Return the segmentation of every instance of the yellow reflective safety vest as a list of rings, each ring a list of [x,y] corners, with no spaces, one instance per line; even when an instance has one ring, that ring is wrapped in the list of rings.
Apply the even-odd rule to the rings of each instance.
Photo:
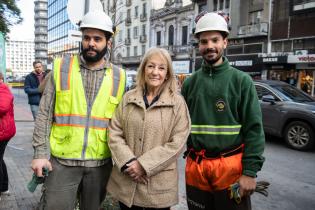
[[[55,59],[54,64],[54,74],[56,97],[54,112],[54,122],[51,129],[50,138],[50,142],[51,154],[56,157],[64,159],[79,160],[100,160],[110,157],[111,155],[107,142],[108,138],[107,131],[109,122],[125,91],[126,76],[124,70],[112,65],[112,68],[107,68],[101,85],[96,97],[93,102],[91,108],[87,104],[80,69],[78,56],[68,57]]]

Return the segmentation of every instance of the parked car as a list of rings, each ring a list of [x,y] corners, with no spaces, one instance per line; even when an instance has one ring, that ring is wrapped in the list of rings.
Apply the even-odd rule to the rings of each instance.
[[[298,150],[305,150],[313,148],[315,144],[315,100],[307,94],[293,86],[290,85],[284,82],[272,80],[261,80],[255,81],[255,85],[261,106],[263,118],[263,124],[265,133],[284,138],[289,147]]]

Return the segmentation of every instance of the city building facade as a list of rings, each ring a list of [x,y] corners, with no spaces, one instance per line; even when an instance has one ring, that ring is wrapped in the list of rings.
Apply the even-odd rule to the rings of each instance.
[[[176,74],[188,74],[192,72],[194,67],[194,58],[195,49],[192,43],[194,38],[192,32],[194,25],[193,21],[194,21],[195,14],[194,5],[190,4],[183,6],[182,0],[167,0],[162,8],[156,10],[152,10],[150,18],[150,46],[155,46],[167,49],[172,57],[174,70]]]
[[[47,13],[47,0],[35,0],[34,3],[34,13],[35,25],[34,23],[35,29],[35,58],[36,60],[40,60],[43,64],[44,68],[47,64],[47,60],[48,56],[47,51],[47,39],[48,35],[47,28],[47,22],[48,18]]]
[[[314,97],[315,59],[315,30],[314,26],[315,16],[315,0],[284,0],[282,1],[273,1],[273,10],[271,26],[271,53],[263,54],[262,61],[267,72],[266,77],[268,79],[276,79],[284,81],[296,86]]]
[[[33,61],[35,60],[34,45],[34,41],[32,40],[24,40],[26,41],[18,40],[8,40],[5,45],[6,53],[6,67],[8,72],[12,72],[12,76],[24,76],[33,71]]]
[[[129,0],[102,0],[103,7],[105,12],[110,15],[117,29],[114,38],[113,36],[112,55],[112,62],[123,66],[129,70],[137,70],[140,63],[141,59],[145,52],[149,47],[150,14],[152,7],[152,0],[139,0],[135,1]]]
[[[68,0],[48,0],[48,26],[47,24],[48,30],[48,62],[51,63],[53,58],[67,54],[74,54],[79,52],[79,43],[69,38],[69,31],[78,29],[70,21],[68,17],[67,10],[67,6]]]

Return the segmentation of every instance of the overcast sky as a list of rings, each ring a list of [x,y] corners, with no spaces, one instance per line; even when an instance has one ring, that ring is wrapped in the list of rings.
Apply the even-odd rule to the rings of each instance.
[[[21,14],[24,19],[22,23],[18,25],[16,25],[10,28],[11,32],[10,32],[9,36],[11,40],[34,40],[34,0],[16,0],[17,4],[21,11]],[[166,0],[153,0],[153,2],[155,6],[155,8],[161,8],[164,4]],[[183,0],[183,4],[186,5],[190,3],[192,1],[188,0]]]
[[[16,25],[10,28],[10,32],[9,36],[11,40],[34,40],[34,0],[16,0],[17,5],[20,9],[21,11],[21,15],[24,19],[22,23],[18,25]]]

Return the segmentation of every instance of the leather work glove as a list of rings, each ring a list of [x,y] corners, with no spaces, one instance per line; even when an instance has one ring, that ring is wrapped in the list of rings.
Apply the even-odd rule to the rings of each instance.
[[[239,192],[239,183],[235,183],[231,185],[230,186],[228,189],[230,193],[229,195],[230,199],[234,199],[234,201],[238,204],[240,204],[242,199]],[[267,197],[268,196],[268,192],[267,190],[270,184],[269,182],[265,181],[258,181],[256,187],[255,192],[257,192]]]

